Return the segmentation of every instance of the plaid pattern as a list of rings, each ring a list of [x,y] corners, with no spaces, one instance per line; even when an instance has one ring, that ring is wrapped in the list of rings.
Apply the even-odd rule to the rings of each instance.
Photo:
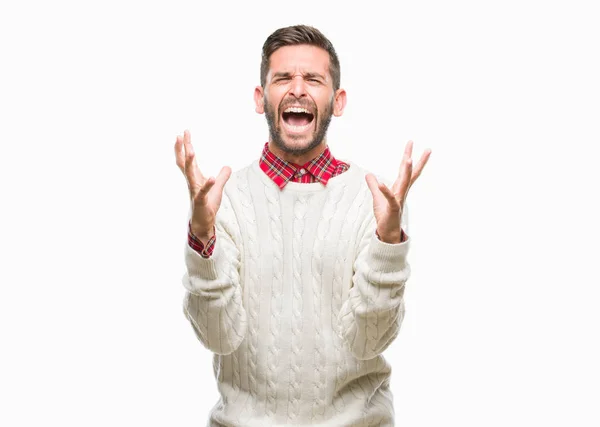
[[[262,155],[259,164],[260,167],[282,190],[288,182],[309,183],[320,182],[325,186],[330,178],[334,177],[348,170],[349,164],[337,160],[332,156],[328,146],[322,154],[302,166],[287,162],[273,154],[268,147],[268,143],[266,143],[263,149]],[[195,236],[191,233],[191,220],[188,224],[188,244],[204,258],[209,258],[213,253],[216,240],[216,234],[207,242],[206,246]]]
[[[349,164],[337,160],[332,156],[328,147],[319,156],[303,165],[299,165],[285,161],[271,152],[268,147],[268,143],[266,143],[263,150],[259,165],[262,170],[278,185],[282,190],[288,182],[311,183],[320,182],[325,186],[331,177],[334,177],[348,170]]]
[[[188,242],[189,246],[197,252],[204,258],[209,258],[212,254],[214,250],[214,246],[216,241],[216,233],[210,238],[205,247],[205,245],[192,233],[191,228],[191,219],[188,224]]]

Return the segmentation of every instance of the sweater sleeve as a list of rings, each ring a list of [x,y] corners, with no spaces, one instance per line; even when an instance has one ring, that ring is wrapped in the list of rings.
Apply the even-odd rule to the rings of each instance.
[[[185,316],[190,322],[198,338],[206,348],[218,354],[229,354],[236,350],[244,339],[247,328],[247,317],[242,301],[242,292],[240,274],[239,228],[224,193],[222,205],[217,215],[217,222],[215,232],[219,242],[210,258],[204,258],[187,243],[185,249],[186,272],[183,278],[183,284],[186,290],[183,307]]]
[[[363,233],[354,265],[353,284],[340,312],[340,320],[345,341],[356,358],[363,360],[374,358],[385,350],[398,335],[405,311],[403,298],[405,283],[409,278],[410,270],[407,260],[410,238],[399,244],[389,244],[378,240],[375,231],[375,221],[372,217]],[[406,230],[406,213],[402,221],[402,227]]]

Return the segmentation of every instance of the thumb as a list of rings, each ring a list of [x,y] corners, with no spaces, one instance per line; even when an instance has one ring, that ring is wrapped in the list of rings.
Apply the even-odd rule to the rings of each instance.
[[[380,192],[379,187],[379,183],[377,179],[373,174],[369,173],[368,173],[365,178],[368,186],[374,198],[379,195]]]
[[[229,179],[231,175],[231,168],[227,166],[224,166],[220,171],[216,178],[215,182],[215,186],[219,192],[222,192],[224,187],[226,183]]]

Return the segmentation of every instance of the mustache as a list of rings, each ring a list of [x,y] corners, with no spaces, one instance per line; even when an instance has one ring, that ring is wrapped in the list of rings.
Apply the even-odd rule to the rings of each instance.
[[[317,112],[318,110],[316,105],[311,101],[307,99],[288,99],[290,98],[284,100],[280,103],[279,110],[282,111],[289,107],[293,106],[297,106],[308,109],[310,111]]]

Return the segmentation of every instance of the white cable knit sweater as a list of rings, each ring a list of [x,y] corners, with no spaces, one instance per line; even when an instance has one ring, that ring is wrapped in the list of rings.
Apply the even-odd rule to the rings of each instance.
[[[213,255],[206,260],[186,244],[185,255],[187,270],[183,280],[186,291],[184,312],[201,342],[214,353],[214,372],[221,398],[211,411],[208,426],[343,426],[362,427],[394,425],[393,397],[389,387],[391,367],[381,354],[397,335],[404,315],[403,290],[410,271],[406,259],[410,241],[392,245],[379,241],[375,234],[372,196],[365,182],[365,171],[353,162],[347,172],[330,179],[327,185],[289,182],[282,191],[260,169],[257,161],[233,174],[226,185],[216,224],[217,241]]]

